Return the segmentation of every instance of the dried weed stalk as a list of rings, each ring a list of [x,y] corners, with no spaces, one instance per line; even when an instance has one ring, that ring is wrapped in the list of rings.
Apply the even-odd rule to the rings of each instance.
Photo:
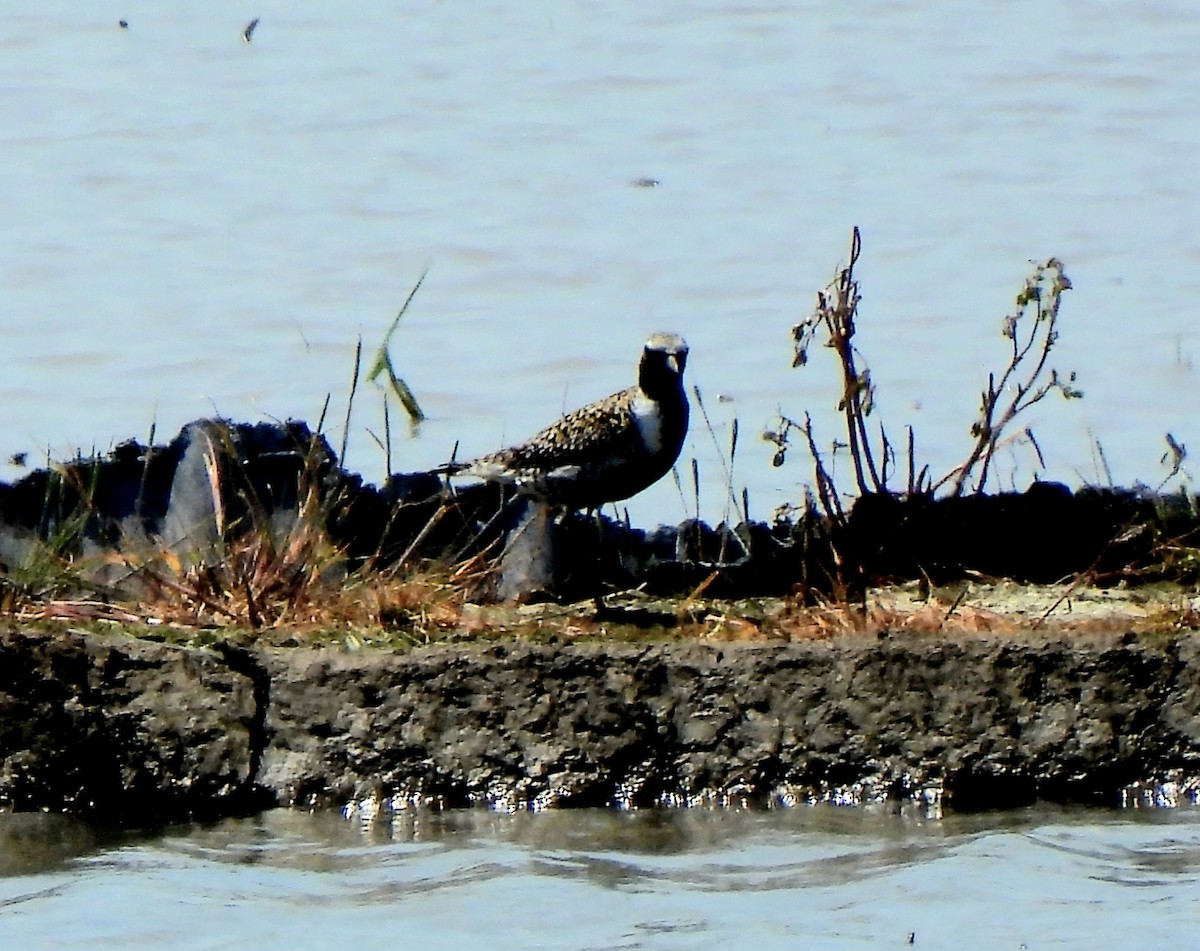
[[[842,392],[836,407],[843,421],[844,439],[835,441],[829,457],[819,446],[811,418],[806,412],[802,422],[781,415],[775,428],[763,436],[776,445],[775,466],[783,465],[793,432],[801,435],[814,465],[815,499],[824,515],[840,527],[846,523],[842,489],[836,483],[829,460],[841,449],[849,453],[856,494],[932,494],[946,488],[952,497],[969,490],[980,495],[988,485],[992,460],[998,447],[1023,434],[1037,447],[1029,428],[1013,433],[1019,416],[1056,391],[1068,400],[1081,397],[1074,372],[1064,375],[1048,365],[1050,353],[1058,339],[1058,322],[1063,293],[1072,287],[1057,257],[1037,266],[1017,297],[1014,311],[1003,320],[1002,333],[1010,347],[1007,366],[999,374],[991,373],[981,397],[979,417],[969,426],[973,443],[964,461],[936,480],[930,478],[928,466],[918,465],[913,427],[907,427],[907,462],[904,489],[895,489],[896,448],[882,423],[874,431],[868,421],[875,407],[875,389],[869,369],[855,345],[860,294],[855,269],[863,248],[858,227],[852,233],[849,262],[826,288],[819,292],[813,314],[793,327],[794,367],[807,364],[810,349],[816,341],[834,352],[841,371]]]
[[[995,373],[989,373],[988,383],[981,396],[980,414],[969,430],[975,441],[966,459],[931,486],[933,492],[949,484],[951,496],[959,496],[978,468],[974,492],[981,493],[987,482],[991,461],[1004,433],[1009,430],[1016,417],[1057,390],[1067,400],[1083,397],[1082,391],[1075,387],[1076,375],[1074,370],[1062,378],[1056,369],[1048,367],[1049,355],[1058,338],[1058,322],[1063,293],[1072,286],[1058,258],[1050,258],[1046,263],[1037,266],[1016,299],[1014,312],[1003,319],[1002,334],[1010,344],[1009,363],[997,380]],[[1027,428],[1024,432],[1033,439]]]

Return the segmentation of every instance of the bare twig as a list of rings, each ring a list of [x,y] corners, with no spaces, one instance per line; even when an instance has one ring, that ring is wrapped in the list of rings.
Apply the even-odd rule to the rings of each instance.
[[[842,394],[837,410],[843,415],[848,447],[859,494],[886,491],[885,479],[877,468],[866,421],[873,408],[874,389],[868,368],[859,369],[857,352],[853,340],[856,330],[857,308],[860,300],[859,285],[853,273],[862,249],[860,230],[856,226],[852,233],[849,262],[823,291],[818,292],[816,309],[810,317],[793,327],[794,358],[793,367],[807,364],[808,350],[820,330],[827,338],[824,345],[834,350],[838,358],[842,374]]]
[[[1013,313],[1006,317],[1002,325],[1002,334],[1010,343],[1009,363],[997,380],[995,373],[989,375],[987,387],[981,394],[980,414],[969,430],[975,441],[965,460],[932,485],[933,492],[948,484],[951,496],[960,496],[978,469],[974,492],[981,493],[986,486],[995,452],[1006,430],[1018,415],[1057,391],[1066,399],[1079,398],[1084,394],[1074,386],[1076,375],[1073,371],[1064,378],[1054,369],[1047,366],[1050,352],[1058,338],[1058,319],[1063,293],[1072,287],[1059,259],[1051,258],[1036,268],[1017,296]]]

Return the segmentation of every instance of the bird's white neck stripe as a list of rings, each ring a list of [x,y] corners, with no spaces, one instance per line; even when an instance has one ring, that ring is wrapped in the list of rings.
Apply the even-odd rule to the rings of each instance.
[[[632,413],[645,447],[652,453],[656,453],[662,450],[662,418],[661,409],[657,402],[640,393],[634,396],[632,403]]]

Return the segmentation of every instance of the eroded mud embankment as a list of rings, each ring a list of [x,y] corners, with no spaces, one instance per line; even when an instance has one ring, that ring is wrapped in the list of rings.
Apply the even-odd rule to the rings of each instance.
[[[503,806],[645,804],[729,795],[760,802],[859,789],[867,794],[917,797],[943,790],[945,803],[960,809],[1016,805],[1035,799],[1112,803],[1130,783],[1200,775],[1200,640],[1193,635],[870,639],[863,637],[797,644],[504,644],[434,647],[403,654],[299,649],[184,649],[118,635],[9,630],[0,638],[0,803],[18,809],[46,808],[137,820],[239,813],[271,805],[330,806],[374,796],[457,805],[486,801]]]

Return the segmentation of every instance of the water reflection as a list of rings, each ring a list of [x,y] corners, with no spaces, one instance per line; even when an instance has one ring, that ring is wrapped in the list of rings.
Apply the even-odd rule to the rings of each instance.
[[[1090,874],[1099,880],[1137,887],[1150,887],[1200,881],[1200,843],[1190,838],[1168,836],[1147,846],[1138,834],[1140,830],[1136,826],[1128,829],[1114,829],[1109,840],[1098,844],[1094,836],[1068,829],[1052,829],[1031,833],[1030,840],[1043,848],[1068,857],[1081,867],[1090,868]]]
[[[31,874],[63,867],[70,860],[100,850],[110,838],[87,823],[60,815],[33,813],[21,814],[0,814],[0,877]]]
[[[431,947],[669,948],[753,945],[757,947],[902,947],[910,931],[922,946],[1014,949],[1021,945],[1131,946],[1184,940],[1187,920],[1163,912],[1188,909],[1200,872],[1200,807],[1150,813],[1044,807],[933,820],[884,808],[842,808],[825,805],[763,812],[651,810],[633,813],[591,810],[505,815],[485,811],[421,812],[374,824],[279,809],[246,819],[118,833],[51,816],[0,816],[0,925],[14,944],[70,947],[326,946],[395,935]],[[1101,904],[1112,910],[1100,920],[1080,912]]]

